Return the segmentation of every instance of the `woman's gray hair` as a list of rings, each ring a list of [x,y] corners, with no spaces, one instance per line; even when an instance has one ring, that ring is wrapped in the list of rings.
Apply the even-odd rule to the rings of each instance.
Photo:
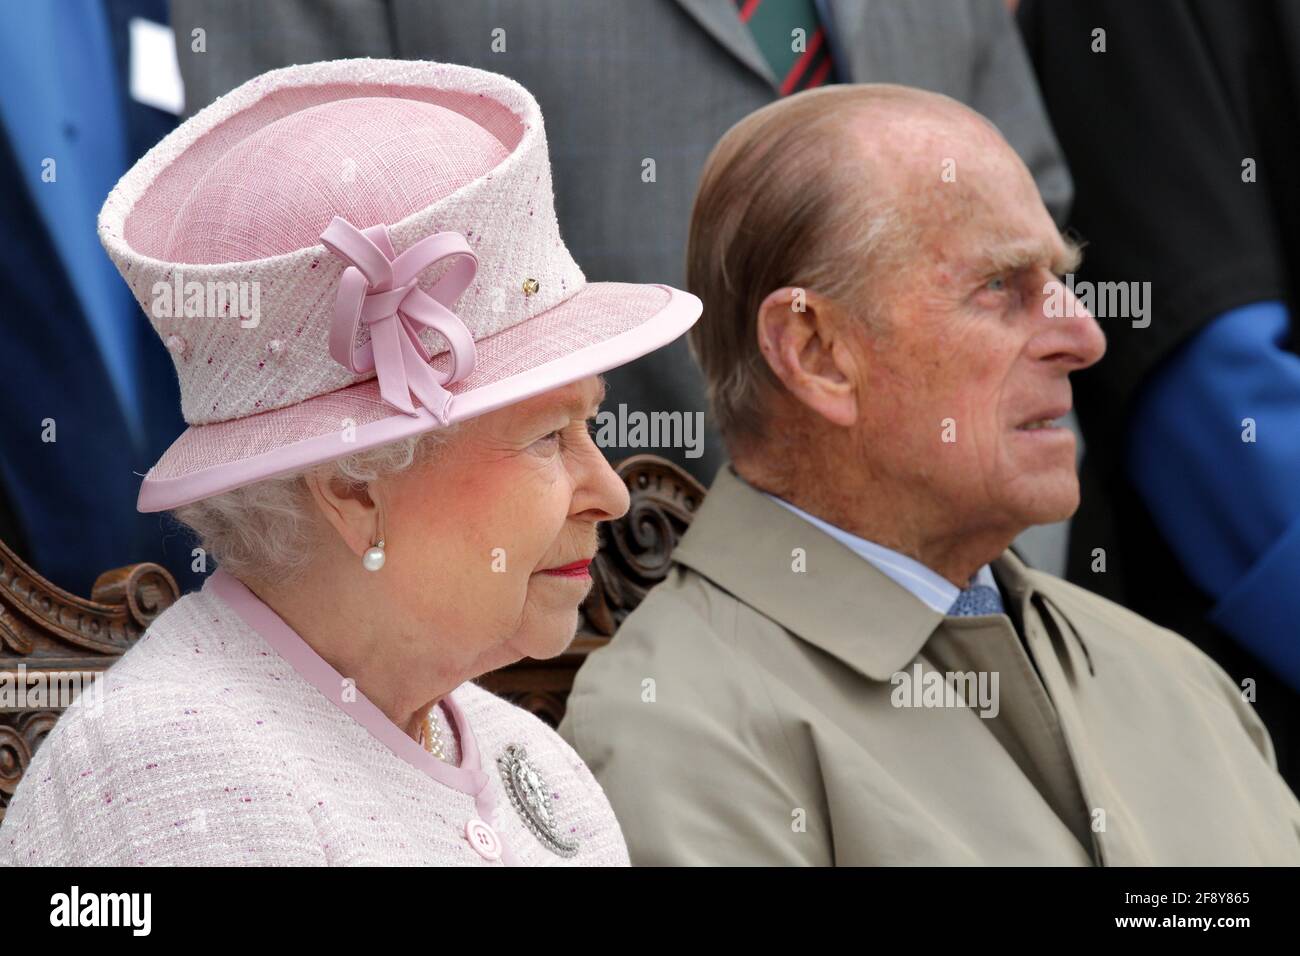
[[[455,425],[410,437],[294,473],[264,480],[173,509],[173,518],[192,531],[205,557],[238,578],[254,581],[291,581],[301,577],[312,561],[314,545],[323,525],[305,478],[314,471],[327,480],[343,479],[355,487],[398,474],[415,465],[430,461],[457,429]]]

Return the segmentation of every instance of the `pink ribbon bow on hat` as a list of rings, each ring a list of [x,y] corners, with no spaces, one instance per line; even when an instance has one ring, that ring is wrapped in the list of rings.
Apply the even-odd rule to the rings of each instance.
[[[420,240],[396,257],[385,224],[361,230],[337,215],[320,237],[325,246],[349,263],[340,280],[329,338],[330,355],[353,374],[375,370],[383,400],[411,416],[418,413],[411,400],[412,393],[444,426],[448,423],[453,396],[443,387],[462,380],[474,371],[477,351],[472,334],[451,308],[473,280],[479,263],[462,234],[444,231]],[[440,378],[430,365],[431,357],[418,338],[418,324],[434,329],[449,343],[452,362],[450,373]],[[417,276],[422,270],[445,259],[451,260],[446,271],[427,294],[417,286]],[[357,330],[363,323],[370,329],[370,342],[356,345]]]

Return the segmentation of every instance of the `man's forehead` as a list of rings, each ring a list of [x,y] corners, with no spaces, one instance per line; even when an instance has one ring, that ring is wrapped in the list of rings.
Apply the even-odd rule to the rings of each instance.
[[[1023,160],[988,120],[958,104],[939,99],[906,97],[877,104],[859,114],[856,127],[872,189],[905,221],[913,239],[912,260],[957,281],[976,275],[1043,266],[1057,272],[1073,271],[1079,260],[1078,245],[1059,233]]]

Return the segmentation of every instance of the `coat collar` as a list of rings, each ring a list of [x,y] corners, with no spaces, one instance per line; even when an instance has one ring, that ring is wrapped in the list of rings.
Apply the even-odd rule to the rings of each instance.
[[[766,83],[774,93],[780,94],[780,81],[774,74],[748,27],[740,18],[735,0],[677,0],[678,5],[725,49]],[[831,0],[813,0],[819,24],[824,32],[831,55],[833,74],[840,82],[847,81],[849,60],[842,46],[836,18],[836,4]]]
[[[725,49],[756,74],[774,91],[778,90],[779,83],[761,52],[749,29],[739,18],[734,0],[677,0],[678,4],[689,15]]]
[[[1013,550],[1007,549],[992,565],[994,574],[1005,593],[1008,604],[1018,608],[1021,620],[1026,620],[1031,612],[1041,618],[1049,618],[1057,627],[1061,624],[1072,634],[1082,650],[1091,673],[1093,669],[1091,653],[1081,631],[1063,610],[1053,595],[1060,592],[1067,585],[1050,575],[1032,568],[1025,564]]]
[[[760,613],[874,680],[886,681],[915,657],[944,617],[876,569],[871,563],[743,481],[727,465],[723,465],[672,559],[688,566]],[[805,571],[796,571],[801,554]]]
[[[945,614],[935,611],[834,538],[805,521],[738,477],[729,463],[723,466],[673,555],[673,560],[694,570],[771,620],[874,680],[886,681],[913,661],[935,631],[945,622]],[[1037,591],[1032,580],[1034,573],[1009,549],[991,565],[1010,602],[1023,609]],[[801,548],[804,571],[796,571],[799,552]]]

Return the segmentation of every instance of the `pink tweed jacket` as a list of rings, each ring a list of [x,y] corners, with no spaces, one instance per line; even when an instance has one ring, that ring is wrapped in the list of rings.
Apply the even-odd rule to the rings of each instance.
[[[540,720],[469,682],[459,687],[442,702],[452,763],[436,759],[397,727],[235,578],[219,571],[159,617],[137,643],[103,678],[102,694],[85,694],[67,710],[36,753],[0,828],[0,865],[627,865],[627,848],[605,795],[575,751]]]

